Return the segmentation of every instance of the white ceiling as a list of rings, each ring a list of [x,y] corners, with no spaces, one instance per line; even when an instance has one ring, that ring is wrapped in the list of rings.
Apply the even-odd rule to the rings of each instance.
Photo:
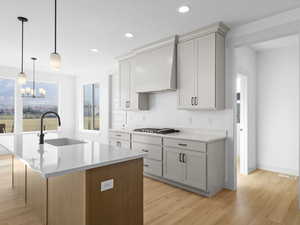
[[[297,47],[299,43],[299,39],[298,35],[290,35],[292,36],[288,36],[275,39],[267,41],[254,44],[251,47],[256,51],[263,51],[275,49],[287,47]]]
[[[62,55],[63,65],[61,72],[78,75],[89,73],[96,73],[111,67],[114,63],[114,57],[122,54],[131,49],[172,35],[185,33],[217,21],[222,21],[231,26],[241,24],[280,12],[300,6],[300,0],[168,0],[111,0],[107,1],[99,0],[58,0],[58,52]],[[28,17],[29,21],[25,26],[25,68],[31,68],[30,56],[37,56],[40,60],[38,66],[40,70],[51,71],[49,64],[49,55],[53,48],[53,0],[10,0],[1,2],[0,13],[0,26],[1,30],[0,41],[0,65],[20,67],[20,26],[16,16],[23,16]],[[177,7],[184,4],[191,6],[190,13],[183,15],[177,13]],[[123,37],[125,32],[131,32],[136,36],[130,40]],[[90,51],[91,48],[97,48],[101,52],[95,53]]]

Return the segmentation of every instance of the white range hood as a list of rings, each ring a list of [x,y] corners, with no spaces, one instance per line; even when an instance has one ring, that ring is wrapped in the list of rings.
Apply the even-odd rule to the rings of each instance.
[[[135,89],[137,93],[147,93],[173,90],[176,90],[176,47],[177,37],[175,36],[170,38],[162,40],[158,42],[148,45],[138,49],[134,50],[134,61],[133,72]]]

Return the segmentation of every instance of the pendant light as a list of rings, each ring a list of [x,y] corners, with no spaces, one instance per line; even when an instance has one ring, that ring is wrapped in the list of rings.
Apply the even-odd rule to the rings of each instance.
[[[60,69],[61,65],[61,57],[57,51],[57,0],[53,0],[55,1],[55,7],[54,24],[54,52],[50,54],[50,64],[53,69],[58,70]]]
[[[21,53],[21,71],[18,75],[17,79],[19,84],[21,85],[26,83],[27,79],[27,77],[24,71],[24,58],[23,60],[24,56],[24,22],[27,22],[28,20],[27,18],[23,17],[18,17],[18,20],[21,21],[22,27],[22,35],[21,44],[22,48]]]
[[[33,62],[33,77],[32,88],[29,87],[23,88],[21,90],[22,97],[39,98],[45,98],[46,92],[47,91],[43,88],[40,88],[39,91],[39,95],[36,95],[36,88],[35,71],[35,63],[37,60],[37,58],[35,57],[31,57],[31,59]]]

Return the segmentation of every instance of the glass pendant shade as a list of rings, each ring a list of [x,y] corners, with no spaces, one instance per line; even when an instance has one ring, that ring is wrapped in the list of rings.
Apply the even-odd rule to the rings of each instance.
[[[57,53],[54,52],[50,54],[50,64],[53,69],[58,70],[60,69],[61,65],[61,56]]]
[[[39,94],[43,96],[47,95],[46,94],[46,90],[42,88],[39,89]]]
[[[27,80],[27,77],[25,73],[24,72],[20,72],[18,75],[17,79],[19,84],[22,85],[26,84]]]
[[[25,88],[21,88],[20,93],[21,91],[21,95],[24,95],[25,93]]]

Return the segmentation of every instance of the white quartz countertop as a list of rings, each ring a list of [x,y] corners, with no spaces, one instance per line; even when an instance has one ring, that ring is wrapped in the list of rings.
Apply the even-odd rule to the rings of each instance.
[[[71,145],[58,147],[49,144],[39,145],[38,142],[38,137],[34,143],[31,138],[29,141],[25,136],[19,134],[16,138],[17,146],[13,149],[8,149],[12,154],[32,169],[40,173],[45,178],[53,176],[57,176],[77,171],[82,171],[94,168],[101,167],[118,163],[141,158],[145,155],[143,152],[135,151],[128,149],[117,148],[112,146],[96,142],[86,141],[82,144]]]
[[[150,133],[136,132],[132,130],[134,129],[125,129],[121,128],[119,129],[110,129],[110,131],[120,132],[136,134],[143,135],[159,136],[165,138],[170,138],[186,140],[197,141],[208,143],[226,139],[227,138],[226,131],[215,131],[217,130],[211,131],[207,131],[201,130],[201,132],[193,132],[181,131],[176,133],[166,134],[156,134]]]

